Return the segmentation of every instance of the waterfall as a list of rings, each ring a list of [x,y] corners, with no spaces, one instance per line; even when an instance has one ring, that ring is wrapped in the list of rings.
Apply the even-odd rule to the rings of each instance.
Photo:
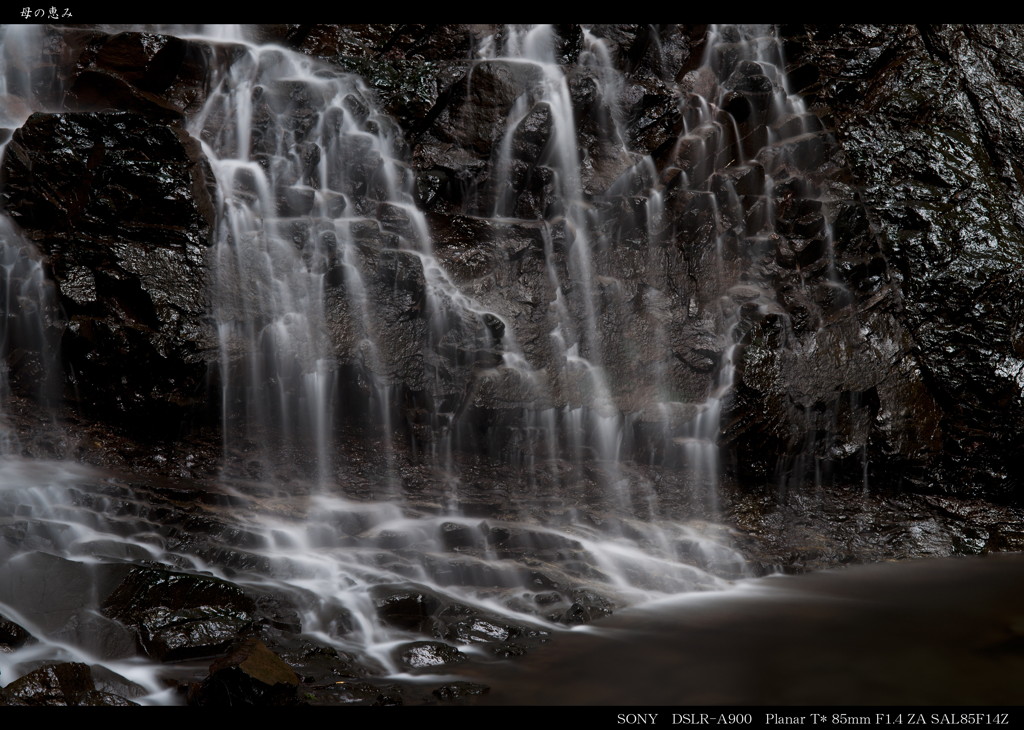
[[[786,88],[779,44],[766,29],[711,28],[704,60],[673,93],[680,129],[657,157],[630,148],[624,74],[615,67],[611,46],[595,32],[581,29],[571,76],[554,26],[510,26],[480,40],[458,92],[468,116],[478,89],[501,85],[506,103],[496,115],[485,176],[452,214],[475,236],[465,249],[436,235],[418,196],[409,142],[361,76],[279,45],[246,40],[244,28],[161,27],[226,52],[229,64],[213,70],[206,101],[185,120],[217,178],[217,215],[210,256],[210,296],[217,341],[210,365],[223,430],[223,458],[201,537],[194,542],[160,523],[177,498],[67,463],[38,468],[30,514],[31,550],[10,549],[9,583],[40,553],[78,565],[148,563],[276,594],[296,608],[306,640],[352,654],[384,676],[404,675],[400,650],[426,631],[394,626],[380,608],[401,586],[526,632],[553,632],[582,610],[580,591],[620,607],[691,590],[722,589],[746,570],[719,520],[720,436],[751,323],[773,320],[785,337],[790,318],[760,266],[782,239],[776,227],[776,174],[802,167],[809,114]],[[6,218],[0,220],[4,363],[29,331],[42,333],[52,312],[42,265]],[[31,607],[0,595],[0,610],[45,640],[5,661],[2,681],[41,655],[86,657],[126,673],[123,659],[78,650],[59,631],[33,622]],[[458,263],[481,250],[494,267],[488,276],[459,275]],[[15,513],[24,488],[3,481],[3,515]],[[829,233],[823,229],[828,275],[840,297]],[[136,672],[156,702],[157,668]],[[815,198],[814,185],[797,181],[794,197]],[[515,277],[518,267],[536,267],[528,287]],[[54,348],[35,340],[25,350],[46,353]],[[693,262],[680,252],[693,243]]]
[[[261,454],[292,453],[307,445],[322,492],[311,495],[304,522],[296,524],[261,518],[250,527],[265,535],[264,555],[274,567],[268,579],[281,591],[310,590],[318,597],[302,616],[306,630],[344,649],[360,648],[388,671],[398,671],[391,654],[395,637],[373,617],[371,596],[377,587],[409,580],[447,591],[454,590],[436,571],[436,559],[446,551],[445,534],[454,530],[476,532],[477,522],[461,517],[461,438],[476,426],[458,391],[451,393],[451,377],[472,378],[480,388],[512,381],[526,387],[521,423],[512,427],[525,454],[515,455],[530,473],[542,462],[565,460],[580,475],[589,453],[603,465],[607,487],[621,489],[623,420],[606,381],[598,319],[599,299],[593,255],[606,255],[611,241],[593,241],[575,148],[576,129],[564,72],[554,61],[552,30],[545,27],[509,30],[503,51],[483,63],[521,65],[535,83],[512,108],[504,138],[511,140],[525,110],[548,107],[553,131],[543,162],[558,180],[543,222],[547,276],[555,296],[549,319],[554,363],[531,363],[516,341],[514,321],[460,289],[434,254],[430,231],[410,191],[410,172],[399,158],[400,134],[374,107],[373,96],[358,77],[334,71],[281,48],[248,44],[190,126],[205,145],[219,181],[221,211],[214,267],[227,456],[240,449],[233,439],[258,443]],[[428,462],[446,485],[446,515],[411,515],[403,509],[404,498],[387,483],[373,488],[379,503],[357,503],[334,494],[333,475],[351,469],[332,458],[333,426],[358,393],[341,379],[340,359],[352,361],[361,381],[370,384],[371,420],[388,462],[386,482],[395,482],[392,393],[393,350],[376,336],[389,326],[371,289],[381,284],[375,270],[395,264],[397,276],[422,278],[424,298],[414,316],[422,320],[421,362]],[[642,535],[605,542],[621,530],[587,530],[569,510],[566,524],[541,533],[578,542],[610,589],[628,596],[714,583],[714,579],[676,557],[680,543],[694,543],[729,564],[729,548],[718,548],[681,525],[632,526]],[[485,534],[480,555],[461,559],[466,576],[483,571],[515,596],[512,605],[532,603],[534,592],[521,585],[523,568],[500,558]],[[328,278],[343,290],[342,311],[347,317],[349,352],[329,352]],[[424,557],[380,560],[381,539],[414,546]],[[564,272],[555,265],[554,226],[572,235]],[[523,619],[519,610],[462,592],[456,594],[487,609]],[[343,640],[331,628],[339,611],[355,617],[355,625]],[[339,538],[356,514],[362,526],[360,546]],[[496,169],[510,169],[510,140],[500,146]],[[639,162],[625,174],[652,183],[650,170]],[[497,195],[496,219],[516,218]],[[593,52],[602,73],[608,75],[607,53]],[[613,503],[625,508],[626,498],[612,494]],[[564,392],[553,397],[548,384]]]

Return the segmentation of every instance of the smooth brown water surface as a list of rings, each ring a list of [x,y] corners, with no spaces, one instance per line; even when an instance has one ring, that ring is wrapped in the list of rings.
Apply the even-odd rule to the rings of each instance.
[[[479,678],[493,686],[487,704],[586,705],[768,705],[789,704],[1011,705],[1024,703],[1024,554],[997,554],[976,558],[926,560],[855,567],[799,576],[776,576],[747,582],[730,591],[689,595],[632,609],[559,639],[515,666],[498,668],[493,676]]]

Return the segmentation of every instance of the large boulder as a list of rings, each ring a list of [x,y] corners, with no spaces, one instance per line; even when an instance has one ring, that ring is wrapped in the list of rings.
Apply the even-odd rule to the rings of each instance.
[[[215,656],[256,628],[256,603],[236,586],[225,581],[149,568],[134,568],[102,605],[103,614],[135,629],[139,645],[146,654],[160,661],[172,661],[191,658]]]
[[[299,679],[294,670],[280,657],[259,640],[249,639],[238,644],[226,655],[214,661],[211,665],[208,677],[190,692],[189,704],[204,706],[278,706],[298,704],[297,691]]]
[[[62,353],[77,397],[88,411],[124,420],[143,419],[148,429],[176,428],[183,415],[206,405],[206,362],[212,339],[207,300],[207,250],[214,214],[211,191],[212,177],[198,143],[179,128],[133,113],[94,113],[34,114],[13,136],[3,159],[3,199],[8,212],[47,258],[67,320]]]
[[[211,82],[210,67],[226,61],[224,48],[162,34],[138,32],[124,32],[111,35],[95,32],[69,33],[69,47],[64,54],[78,56],[65,82],[65,104],[69,108],[85,111],[109,108],[142,113],[151,119],[176,120],[201,109]]]
[[[0,705],[20,706],[132,706],[136,703],[117,693],[106,691],[109,687],[98,688],[91,668],[86,664],[75,662],[46,665],[19,678],[0,690]],[[134,686],[122,678],[121,689]]]

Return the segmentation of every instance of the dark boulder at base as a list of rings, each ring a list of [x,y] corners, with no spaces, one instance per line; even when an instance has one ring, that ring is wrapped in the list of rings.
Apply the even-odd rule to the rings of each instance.
[[[228,654],[212,663],[209,676],[199,685],[192,688],[189,695],[189,704],[204,706],[276,706],[297,704],[297,688],[300,682],[294,670],[280,657],[259,640],[248,639],[235,646]]]
[[[97,689],[90,667],[82,663],[62,663],[44,666],[19,678],[0,691],[0,705],[19,706],[129,706],[137,704],[119,695]]]
[[[445,604],[445,599],[427,588],[415,587],[383,586],[373,586],[371,591],[379,618],[386,624],[395,628],[432,635],[439,627],[437,616]]]
[[[510,620],[455,601],[425,587],[413,585],[406,586],[378,585],[371,590],[379,618],[389,626],[464,645],[486,645],[495,656],[514,656],[524,654],[550,639],[550,632],[545,629]],[[610,612],[610,605],[607,600],[589,591],[574,589],[564,596],[558,594],[551,600],[573,606],[562,613],[554,620],[566,623],[583,623]],[[409,656],[400,658],[404,662],[428,662],[431,656],[443,660],[444,650],[432,650],[424,652],[410,650]],[[439,642],[426,642],[432,646]]]
[[[102,605],[103,613],[135,629],[140,647],[150,656],[161,661],[216,656],[241,637],[256,630],[255,602],[236,586],[221,580],[147,568],[135,568]]]
[[[551,614],[548,618],[553,621],[570,625],[589,623],[599,618],[611,615],[615,606],[606,598],[592,591],[584,589],[576,589],[571,592],[572,603],[569,607]]]
[[[5,618],[1,613],[0,616],[0,652],[9,652],[20,647],[33,640],[31,634],[18,624]]]
[[[443,642],[431,641],[418,641],[402,645],[395,652],[396,659],[408,670],[415,673],[436,672],[450,666],[463,663],[468,661],[468,657],[456,648]]]
[[[433,690],[432,694],[441,704],[464,704],[484,695],[490,691],[490,687],[479,683],[460,681],[443,685]]]

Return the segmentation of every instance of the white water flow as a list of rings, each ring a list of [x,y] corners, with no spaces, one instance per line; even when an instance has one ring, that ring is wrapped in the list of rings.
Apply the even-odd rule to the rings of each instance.
[[[738,195],[735,183],[742,183],[742,175],[728,180],[728,213],[735,220],[734,231],[744,220],[750,267],[736,282],[743,286],[732,294],[733,342],[738,342],[746,334],[751,312],[757,317],[773,316],[782,326],[784,336],[792,348],[811,360],[830,319],[854,299],[836,269],[832,228],[827,216],[822,214],[821,193],[812,177],[798,174],[820,163],[825,136],[819,118],[808,112],[802,99],[788,90],[782,45],[770,26],[712,26],[704,63],[724,82],[718,105],[732,112],[731,119],[747,114],[758,125],[753,133],[742,133],[735,128],[735,154],[745,166],[763,169],[763,212],[756,212],[749,189]],[[757,257],[770,255],[780,232],[787,234],[801,273],[802,294],[811,305],[809,316],[818,320],[810,336],[801,341],[791,336],[791,324],[770,285],[755,276]],[[780,471],[780,490],[807,483],[820,488],[829,458],[819,445],[829,443],[835,430],[836,405],[820,416],[808,415],[806,444],[789,469]],[[772,226],[776,198],[772,176],[777,170],[788,176],[784,186],[788,204],[800,215],[791,231],[775,231]],[[738,88],[747,104],[736,107],[729,92]],[[719,378],[732,383],[731,363]],[[765,220],[759,228],[750,221]]]
[[[560,432],[547,433],[548,459],[567,458],[578,476],[585,461],[596,459],[601,464],[604,489],[619,509],[627,507],[630,487],[619,467],[624,443],[624,414],[615,401],[606,367],[600,319],[604,289],[618,286],[613,277],[601,277],[595,257],[606,255],[610,242],[595,236],[595,221],[584,191],[576,119],[565,69],[555,58],[559,39],[550,25],[506,27],[501,38],[488,38],[479,53],[491,62],[510,65],[514,75],[525,81],[523,91],[510,112],[495,164],[495,218],[513,218],[523,214],[504,179],[513,175],[514,137],[537,119],[546,120],[549,131],[539,159],[526,160],[551,177],[551,195],[543,212],[546,271],[554,299],[550,309],[550,338],[554,361],[548,367],[548,380],[564,405],[541,409],[533,414],[532,424],[543,429],[561,428]],[[622,159],[630,159],[619,125],[618,93],[621,80],[602,41],[585,32],[582,65],[593,70],[601,100],[599,128]],[[564,269],[555,249],[552,230],[558,228],[565,239]]]
[[[223,578],[243,587],[268,589],[296,607],[307,638],[354,654],[386,675],[402,674],[395,647],[423,635],[389,626],[377,613],[380,591],[413,583],[481,614],[548,631],[558,627],[550,607],[575,586],[595,591],[620,607],[691,590],[722,588],[743,572],[743,560],[713,523],[664,518],[648,467],[666,469],[699,493],[685,495],[713,520],[720,469],[717,441],[748,317],[781,311],[755,263],[772,238],[773,183],[764,162],[804,132],[753,139],[725,110],[740,79],[766,78],[764,114],[776,121],[805,113],[786,92],[770,36],[713,28],[704,67],[714,98],[688,94],[680,100],[685,127],[675,157],[686,192],[713,212],[715,273],[688,293],[693,320],[706,330],[709,386],[688,393],[673,379],[667,309],[677,300],[668,271],[677,232],[665,212],[665,169],[628,149],[619,98],[623,80],[602,40],[584,32],[579,63],[593,78],[595,116],[579,119],[553,27],[510,27],[484,45],[478,63],[510,67],[523,84],[494,148],[492,187],[504,192],[525,163],[546,181],[538,209],[492,190],[492,209],[473,212],[500,226],[533,224],[542,231],[545,280],[551,293],[544,347],[527,348],[517,335],[516,313],[495,295],[472,296],[446,271],[413,195],[413,174],[403,161],[402,131],[377,108],[373,93],[361,78],[281,47],[251,43],[236,27],[177,29],[205,42],[234,46],[230,68],[219,70],[205,107],[187,125],[202,143],[217,180],[219,215],[211,259],[213,313],[219,339],[217,362],[224,429],[224,467],[215,490],[231,502],[201,508],[222,527],[191,541],[162,523],[170,506],[148,504],[145,490],[82,467],[5,458],[0,467],[0,520],[23,540],[2,545],[7,562],[0,577],[0,613],[29,629],[41,641],[1,658],[0,683],[8,683],[42,658],[81,658],[135,679],[157,703],[160,670],[121,647],[88,647],[74,626],[106,621],[96,609],[102,595],[44,625],[33,618],[36,603],[13,597],[31,564],[51,563],[78,576],[140,561]],[[517,391],[514,426],[490,434],[508,438],[511,464],[500,494],[477,496],[482,480],[463,455],[465,432],[479,426],[472,418],[474,393],[492,386]],[[397,403],[401,379],[416,382],[423,427],[434,436],[402,442]],[[633,229],[643,230],[648,264],[637,289],[621,271],[617,252]],[[578,142],[585,120],[618,167],[594,172]],[[350,411],[366,411],[368,449],[361,457],[342,445]],[[535,121],[548,131],[538,159],[523,160],[515,145]],[[600,485],[604,507],[580,508],[574,496],[588,478]],[[606,332],[613,320],[645,334],[635,352]],[[423,337],[414,343],[386,335],[412,320]],[[553,484],[568,495],[538,493]]]
[[[77,463],[25,458],[36,451],[31,433],[19,434],[7,420],[12,408],[20,408],[19,423],[31,422],[44,438],[54,436],[60,387],[59,336],[60,309],[40,253],[4,211],[0,210],[0,477],[0,621],[14,622],[33,637],[18,648],[0,650],[0,687],[41,665],[58,661],[83,662],[109,674],[124,693],[147,705],[174,701],[154,663],[137,657],[133,638],[99,613],[104,564],[126,559],[160,560],[165,554],[148,539],[140,523],[129,524],[106,513],[102,507],[80,505],[77,496],[84,485],[98,481],[97,471]],[[41,47],[38,29],[28,26],[0,26],[0,157],[14,132],[35,111],[51,111],[37,96],[36,87],[48,85],[32,62]]]
[[[725,402],[733,386],[739,352],[754,323],[768,319],[779,323],[783,340],[791,338],[789,318],[771,281],[764,276],[762,263],[775,255],[776,246],[788,231],[776,231],[776,174],[784,176],[790,206],[794,201],[817,213],[821,207],[816,188],[800,171],[815,167],[812,159],[822,143],[820,122],[787,87],[782,47],[771,26],[710,26],[702,67],[693,75],[697,88],[713,84],[717,93],[708,97],[692,93],[683,102],[685,133],[680,140],[681,158],[690,189],[706,192],[718,226],[715,240],[716,276],[705,284],[704,300],[717,297],[717,311],[713,312],[723,344],[713,387],[683,437],[678,440],[698,483],[703,482],[708,500],[715,500],[720,468],[717,445]],[[835,291],[832,306],[841,306],[850,298],[835,272],[831,228],[819,214],[810,219],[823,227],[808,234],[807,246],[821,245],[825,250],[828,283]]]
[[[17,453],[26,446],[8,421],[6,409],[12,404],[10,387],[12,376],[21,380],[23,394],[35,399],[46,412],[53,408],[58,391],[58,337],[55,325],[59,315],[52,284],[47,280],[39,254],[4,211],[0,209],[0,370],[0,458]],[[0,157],[14,131],[42,104],[35,98],[33,78],[23,62],[38,45],[34,28],[15,26],[0,26]]]

